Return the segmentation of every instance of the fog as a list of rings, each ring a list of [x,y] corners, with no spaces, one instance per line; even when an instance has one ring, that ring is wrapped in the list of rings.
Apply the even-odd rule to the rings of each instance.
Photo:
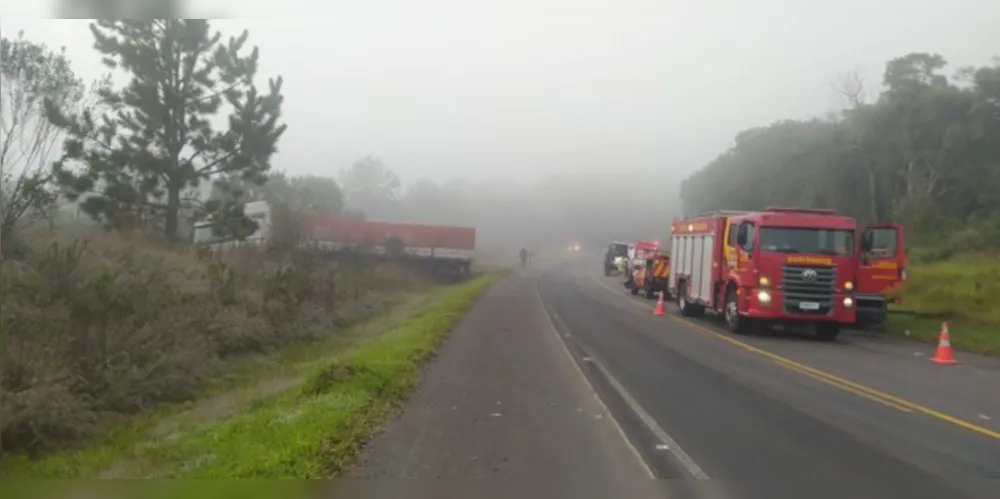
[[[574,241],[599,245],[610,239],[665,238],[670,218],[678,214],[677,190],[681,180],[729,148],[737,131],[779,119],[817,117],[842,105],[830,84],[843,71],[858,70],[876,90],[885,61],[912,51],[940,52],[955,66],[982,63],[1000,48],[1000,4],[975,0],[847,0],[825,4],[787,0],[623,1],[573,1],[437,2],[371,1],[345,6],[292,0],[280,2],[199,2],[192,14],[261,17],[214,22],[227,35],[246,28],[261,51],[260,82],[277,75],[284,77],[284,120],[290,125],[272,161],[274,170],[333,177],[363,156],[375,155],[403,181],[396,203],[380,212],[380,218],[476,226],[482,245],[506,248],[561,245]],[[10,19],[14,16],[44,15],[46,7],[2,2],[4,36],[23,30],[26,38],[65,48],[78,74],[88,82],[104,74],[85,21]]]

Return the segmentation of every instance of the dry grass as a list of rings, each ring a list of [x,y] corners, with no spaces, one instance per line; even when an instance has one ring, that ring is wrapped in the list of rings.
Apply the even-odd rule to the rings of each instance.
[[[137,478],[258,478],[326,478],[340,473],[353,462],[355,452],[393,413],[419,379],[419,366],[431,355],[458,320],[499,275],[485,273],[461,285],[444,287],[396,310],[406,317],[385,314],[350,329],[364,329],[352,348],[345,348],[330,339],[308,343],[309,357],[292,356],[281,360],[295,377],[270,378],[265,384],[253,383],[219,397],[204,398],[184,410],[117,428],[102,443],[79,450],[52,453],[34,461],[19,457],[8,461],[5,478],[10,482],[26,479]],[[282,355],[299,349],[282,349]]]
[[[278,255],[250,249],[215,255],[185,247],[170,248],[139,239],[102,234],[86,243],[71,237],[34,237],[20,257],[4,261],[0,270],[0,318],[0,427],[4,451],[35,452],[63,445],[93,435],[117,419],[148,410],[161,403],[189,400],[198,394],[206,379],[219,373],[220,362],[235,355],[267,351],[275,347],[323,337],[377,309],[382,290],[404,291],[425,285],[422,278],[404,270],[362,259],[337,263],[320,254],[304,251]]]

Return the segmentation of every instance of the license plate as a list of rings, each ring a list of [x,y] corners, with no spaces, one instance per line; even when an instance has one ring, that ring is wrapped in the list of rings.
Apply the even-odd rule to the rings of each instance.
[[[802,310],[814,311],[819,309],[819,303],[813,302],[801,302],[798,307]]]

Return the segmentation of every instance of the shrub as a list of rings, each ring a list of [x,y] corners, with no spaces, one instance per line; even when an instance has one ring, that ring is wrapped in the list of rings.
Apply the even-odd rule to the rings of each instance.
[[[406,290],[422,284],[419,278],[406,271],[359,258],[337,262],[317,250],[268,251],[246,248],[220,253],[168,247],[108,236],[87,243],[72,241],[30,246],[18,259],[3,260],[0,270],[0,318],[0,428],[3,450],[37,451],[91,435],[115,418],[147,410],[159,403],[187,400],[196,395],[204,379],[216,372],[222,358],[248,352],[263,352],[276,346],[316,338],[373,309],[368,303],[381,290]]]

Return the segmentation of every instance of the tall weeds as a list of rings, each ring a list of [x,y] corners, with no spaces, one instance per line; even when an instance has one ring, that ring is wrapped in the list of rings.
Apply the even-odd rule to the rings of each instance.
[[[220,254],[187,248],[170,249],[105,238],[97,245],[74,241],[35,247],[0,264],[0,430],[3,450],[36,451],[63,444],[92,434],[114,419],[148,410],[156,404],[190,399],[226,357],[247,352],[264,352],[273,347],[336,333],[337,327],[369,307],[359,305],[378,296],[377,291],[409,289],[420,284],[418,276],[360,258],[336,262],[320,251],[306,250],[263,251],[248,247]]]

